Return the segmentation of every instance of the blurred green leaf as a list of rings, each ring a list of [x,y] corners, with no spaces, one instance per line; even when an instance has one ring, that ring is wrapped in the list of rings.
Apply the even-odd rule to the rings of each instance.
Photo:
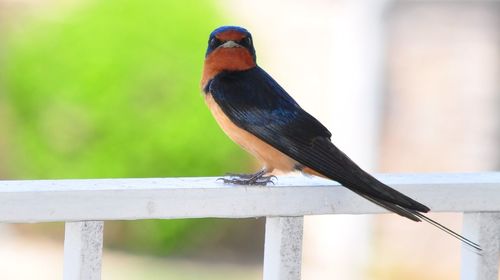
[[[207,1],[150,1],[146,3],[130,0],[119,1],[90,2],[85,6],[72,12],[62,20],[34,22],[33,26],[15,34],[7,47],[6,72],[7,100],[14,109],[15,165],[13,178],[69,178],[183,176],[218,175],[228,171],[245,169],[248,160],[235,145],[224,136],[205,107],[199,84],[207,36],[219,21],[214,7]]]

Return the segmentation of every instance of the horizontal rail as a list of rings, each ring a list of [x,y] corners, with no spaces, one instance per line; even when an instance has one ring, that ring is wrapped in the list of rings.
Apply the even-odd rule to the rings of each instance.
[[[299,176],[284,176],[278,178],[276,185],[266,186],[245,186],[225,185],[213,177],[203,178],[105,179],[73,180],[0,181],[0,222],[18,223],[31,222],[96,220],[121,220],[206,217],[226,217],[230,218],[271,216],[297,216],[321,214],[346,214],[383,213],[387,211],[363,199],[332,181],[322,179]],[[473,212],[500,211],[500,172],[490,173],[448,174],[388,174],[377,176],[383,182],[431,207],[434,212]]]

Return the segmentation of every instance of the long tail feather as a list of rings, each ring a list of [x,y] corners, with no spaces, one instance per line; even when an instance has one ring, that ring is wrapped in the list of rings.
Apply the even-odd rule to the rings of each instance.
[[[476,250],[478,252],[482,251],[482,249],[479,244],[476,243],[470,240],[439,223],[432,219],[422,214],[415,211],[414,215],[427,222],[434,226],[450,235]]]
[[[481,253],[482,249],[480,245],[461,235],[443,225],[436,221],[414,210],[405,208],[398,205],[373,198],[363,194],[357,193],[365,198],[378,205],[390,211],[417,222],[425,221],[446,233],[457,239],[472,248],[477,253]]]

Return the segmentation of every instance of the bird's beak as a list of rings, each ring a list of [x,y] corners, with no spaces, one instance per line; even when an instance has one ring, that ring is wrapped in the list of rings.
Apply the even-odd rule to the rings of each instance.
[[[230,40],[226,42],[219,47],[226,48],[233,48],[240,47],[242,46],[237,43],[231,40]]]

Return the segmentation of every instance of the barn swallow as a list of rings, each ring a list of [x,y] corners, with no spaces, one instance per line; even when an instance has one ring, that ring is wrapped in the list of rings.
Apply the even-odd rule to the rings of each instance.
[[[263,163],[263,168],[255,174],[243,175],[234,174],[228,178],[221,178],[225,183],[249,185],[265,185],[273,180],[274,176],[270,175],[275,169],[284,172],[296,171],[333,180],[370,201],[390,211],[417,222],[423,220],[428,222],[474,248],[481,251],[480,246],[422,214],[430,211],[428,207],[393,189],[378,180],[363,170],[331,142],[332,135],[326,127],[304,110],[299,105],[269,74],[256,64],[256,55],[251,35],[246,29],[235,26],[224,26],[216,29],[210,34],[205,59],[201,83],[206,103],[223,131],[235,142]]]

